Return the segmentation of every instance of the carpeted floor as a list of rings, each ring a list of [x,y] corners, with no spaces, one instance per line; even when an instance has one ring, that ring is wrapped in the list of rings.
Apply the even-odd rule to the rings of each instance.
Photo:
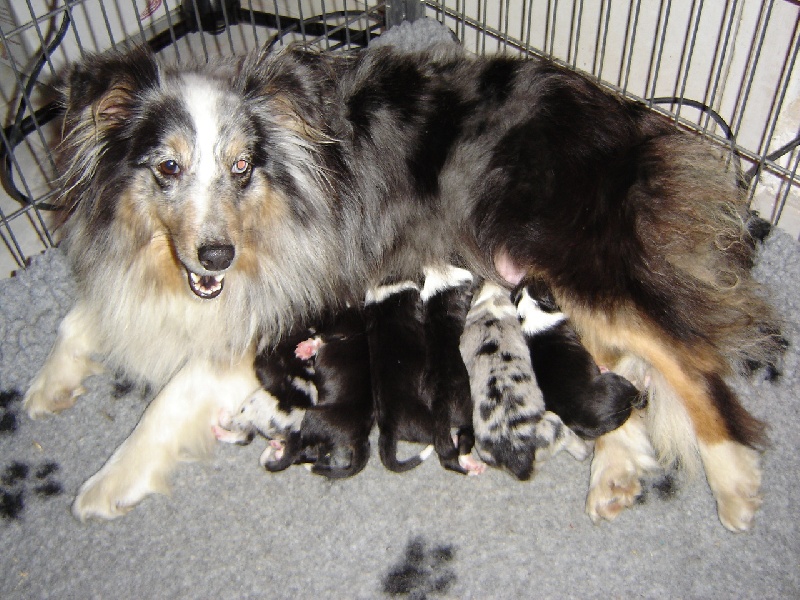
[[[374,455],[365,471],[351,479],[332,483],[297,466],[279,474],[266,474],[257,464],[262,442],[246,447],[220,445],[210,463],[185,465],[177,474],[172,497],[151,497],[125,518],[109,523],[78,523],[68,510],[79,484],[96,471],[133,428],[146,405],[147,395],[109,376],[94,377],[76,407],[55,418],[32,422],[21,412],[21,394],[48,354],[58,323],[73,303],[74,287],[61,251],[51,249],[13,279],[0,281],[0,567],[0,598],[297,598],[302,599],[467,598],[800,598],[800,544],[796,530],[800,436],[798,352],[800,340],[800,244],[777,230],[763,248],[756,273],[786,320],[785,333],[791,342],[782,379],[773,384],[760,379],[735,382],[748,408],[771,424],[771,447],[765,456],[764,503],[753,533],[731,535],[718,522],[712,497],[704,481],[682,482],[674,489],[651,488],[642,503],[613,522],[594,527],[583,512],[590,466],[561,453],[531,482],[520,483],[498,470],[468,479],[442,470],[435,459],[404,475],[391,474]]]

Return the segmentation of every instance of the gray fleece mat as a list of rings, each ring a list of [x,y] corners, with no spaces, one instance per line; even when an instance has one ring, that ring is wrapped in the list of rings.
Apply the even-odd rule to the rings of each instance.
[[[403,475],[384,470],[375,454],[364,472],[349,480],[330,482],[299,467],[269,475],[257,465],[263,442],[241,447],[220,444],[210,462],[184,465],[175,476],[172,497],[150,497],[122,520],[80,524],[70,515],[69,506],[80,484],[95,472],[132,430],[147,404],[148,395],[107,374],[89,379],[88,392],[74,408],[57,417],[34,422],[21,413],[21,394],[46,358],[58,324],[74,302],[74,284],[61,251],[49,250],[13,279],[0,281],[0,558],[0,598],[288,598],[377,599],[390,597],[415,599],[568,598],[800,598],[800,546],[797,535],[800,406],[797,401],[800,336],[800,245],[788,235],[776,230],[762,250],[756,273],[786,320],[785,333],[791,343],[782,378],[773,384],[760,378],[734,382],[750,411],[769,422],[772,445],[765,457],[764,504],[753,533],[731,535],[717,521],[714,501],[704,481],[681,482],[673,489],[651,487],[641,503],[612,522],[594,526],[583,513],[590,466],[561,453],[531,482],[520,483],[496,469],[470,479],[443,470],[434,459]]]

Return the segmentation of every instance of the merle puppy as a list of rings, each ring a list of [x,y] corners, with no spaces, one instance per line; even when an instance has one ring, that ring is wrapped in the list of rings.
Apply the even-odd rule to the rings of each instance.
[[[514,307],[506,290],[487,281],[473,300],[461,341],[460,349],[470,377],[470,385],[474,406],[473,419],[475,435],[475,448],[480,458],[489,465],[505,468],[520,480],[528,480],[533,474],[537,463],[564,448],[577,459],[582,460],[589,454],[584,442],[564,424],[556,414],[546,410],[542,393],[538,386]]]
[[[535,278],[513,293],[537,383],[543,395],[546,409],[557,414],[569,428],[585,439],[594,439],[617,428],[627,420],[634,407],[641,408],[644,398],[631,382],[616,373],[599,368],[565,314],[561,312],[548,286],[543,280]]]

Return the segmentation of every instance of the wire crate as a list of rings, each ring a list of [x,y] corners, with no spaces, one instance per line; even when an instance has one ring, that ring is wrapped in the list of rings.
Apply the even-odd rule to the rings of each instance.
[[[800,67],[796,66],[800,39],[800,4],[791,0],[473,0],[363,2],[351,0],[79,0],[0,0],[0,89],[6,109],[0,143],[0,277],[26,264],[29,257],[58,243],[49,219],[57,183],[52,148],[58,134],[50,83],[65,65],[85,54],[128,44],[145,44],[177,61],[245,52],[269,43],[282,44],[299,41],[331,51],[363,47],[394,24],[425,17],[444,23],[473,53],[541,54],[598,79],[601,83],[672,117],[677,123],[732,149],[742,161],[752,206],[766,219],[798,236],[800,229],[800,137]]]

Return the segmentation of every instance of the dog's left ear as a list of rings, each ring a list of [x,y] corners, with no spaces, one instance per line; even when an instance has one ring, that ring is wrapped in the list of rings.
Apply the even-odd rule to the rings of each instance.
[[[307,141],[317,143],[329,141],[326,131],[324,107],[331,97],[330,80],[328,69],[328,58],[319,52],[296,46],[290,46],[281,50],[274,52],[265,49],[246,58],[241,65],[238,86],[246,97],[262,107],[282,126],[294,132]]]

